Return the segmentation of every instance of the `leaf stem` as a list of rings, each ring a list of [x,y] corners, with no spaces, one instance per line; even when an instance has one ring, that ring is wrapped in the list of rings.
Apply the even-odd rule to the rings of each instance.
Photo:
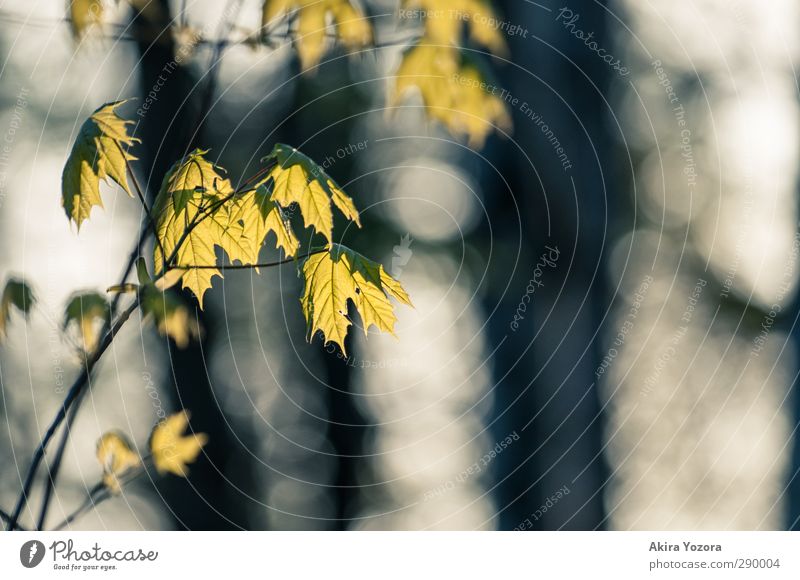
[[[217,265],[203,265],[181,266],[170,266],[167,270],[172,270],[217,269],[222,271],[231,270],[244,270],[262,268],[268,268],[283,265],[321,253],[328,252],[328,249],[319,249],[307,252],[307,253],[272,262],[255,264],[239,264]]]

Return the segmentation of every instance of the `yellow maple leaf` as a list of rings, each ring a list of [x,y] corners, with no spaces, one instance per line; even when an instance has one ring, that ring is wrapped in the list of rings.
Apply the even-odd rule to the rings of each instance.
[[[137,159],[127,152],[128,147],[139,140],[128,135],[127,126],[133,122],[125,120],[116,114],[115,110],[126,101],[120,101],[101,106],[83,124],[62,173],[62,204],[68,218],[74,221],[79,229],[83,221],[89,218],[93,206],[103,206],[99,188],[100,181],[113,180],[132,197],[133,195],[127,181],[127,161]]]
[[[189,419],[189,413],[184,410],[168,417],[159,423],[153,430],[150,440],[150,447],[155,467],[159,473],[171,473],[184,478],[188,473],[187,464],[195,461],[199,455],[203,446],[207,443],[208,439],[207,435],[202,433],[188,435],[184,435]]]
[[[498,18],[488,0],[406,0],[405,4],[406,8],[420,11],[424,16],[425,35],[433,44],[459,46],[463,45],[462,34],[465,27],[469,29],[470,37],[479,44],[488,48],[497,55],[506,55],[508,51],[506,42],[498,24]]]
[[[401,284],[386,273],[382,266],[339,244],[333,244],[328,252],[317,253],[309,257],[303,265],[305,284],[301,304],[308,326],[309,339],[318,331],[323,332],[325,343],[332,342],[338,344],[346,355],[344,342],[351,322],[347,315],[348,301],[352,302],[361,317],[365,335],[372,324],[381,331],[394,334],[395,314],[389,295],[411,306],[411,302]]]
[[[273,192],[272,199],[282,207],[287,207],[296,202],[301,211],[304,222],[307,227],[311,226],[328,240],[332,241],[333,217],[331,202],[335,205],[344,216],[361,228],[359,214],[353,201],[319,165],[293,147],[280,143],[275,145],[271,154],[266,159],[275,158],[276,164],[263,183],[271,179],[273,183]]]
[[[246,249],[243,245],[241,227],[231,220],[227,205],[221,202],[233,193],[230,181],[222,176],[219,169],[203,157],[206,151],[196,150],[173,166],[165,177],[153,208],[159,242],[154,249],[154,259],[157,271],[162,273],[164,260],[174,256],[172,265],[184,270],[181,278],[183,287],[191,290],[197,298],[202,309],[204,292],[211,287],[213,277],[222,275],[219,269],[212,268],[196,268],[192,266],[211,266],[216,264],[215,245],[223,248],[232,260],[241,258]]]
[[[367,46],[372,41],[372,30],[362,11],[349,0],[265,0],[262,7],[262,28],[266,27],[285,15],[292,13],[297,18],[296,43],[303,70],[308,70],[319,62],[326,49],[326,34],[328,26],[328,16],[331,16],[337,38],[346,47],[351,50]]]
[[[260,249],[269,233],[274,233],[276,237],[276,246],[283,248],[285,254],[290,257],[295,255],[300,245],[288,221],[284,216],[280,207],[264,183],[236,198],[231,212],[233,219],[241,224],[244,241],[248,248],[245,259],[248,263],[255,263],[258,259]]]
[[[121,493],[121,477],[141,465],[141,460],[138,454],[134,452],[125,437],[121,434],[114,432],[105,433],[98,441],[96,455],[103,469],[103,483],[113,494]]]
[[[480,147],[492,130],[510,131],[511,119],[504,103],[474,64],[462,62],[460,54],[455,48],[432,44],[424,38],[419,44],[406,52],[396,74],[390,105],[396,106],[411,94],[418,93],[429,117],[439,121],[454,135],[465,136],[472,147]]]

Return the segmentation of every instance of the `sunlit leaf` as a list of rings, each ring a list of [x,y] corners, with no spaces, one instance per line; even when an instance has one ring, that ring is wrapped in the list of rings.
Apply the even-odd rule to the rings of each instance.
[[[285,15],[290,13],[294,15],[297,21],[296,32],[296,44],[302,68],[306,70],[318,64],[326,49],[326,37],[329,15],[333,25],[336,37],[346,48],[353,50],[368,45],[372,39],[372,28],[360,8],[348,0],[265,0],[262,7],[262,29],[272,25]]]
[[[340,210],[345,217],[361,226],[358,212],[351,198],[345,194],[332,178],[316,163],[293,147],[282,144],[276,144],[268,158],[274,158],[277,162],[267,178],[273,179],[273,200],[283,207],[287,207],[296,202],[300,208],[306,227],[311,226],[328,240],[332,241],[333,216],[331,202]]]
[[[498,96],[496,86],[488,82],[477,66],[470,62],[463,62],[458,49],[432,44],[424,38],[420,44],[407,51],[396,74],[395,87],[391,100],[391,105],[397,105],[410,94],[419,93],[428,115],[444,124],[451,133],[458,136],[466,136],[471,147],[480,147],[491,132],[496,129],[507,132],[511,129],[511,118],[502,99]]]
[[[410,305],[410,300],[399,282],[387,274],[380,265],[341,245],[333,244],[329,252],[318,253],[309,257],[303,265],[305,284],[301,305],[308,325],[309,339],[319,330],[323,333],[325,342],[336,342],[345,353],[344,342],[351,322],[347,315],[348,301],[352,302],[361,317],[365,334],[373,324],[381,331],[393,334],[396,317],[388,296],[394,297]]]
[[[212,286],[211,280],[215,276],[221,276],[220,270],[213,268],[192,268],[199,265],[214,266],[217,262],[214,246],[221,246],[232,260],[242,258],[245,253],[241,226],[231,219],[227,205],[221,203],[233,193],[229,180],[221,176],[220,169],[203,158],[205,151],[196,150],[174,166],[165,177],[153,209],[156,218],[157,232],[160,244],[156,244],[154,256],[157,272],[162,271],[164,259],[168,259],[175,254],[173,265],[185,268],[180,278],[184,288],[190,289],[196,296],[202,309],[204,292]]]
[[[0,300],[0,340],[6,337],[7,326],[11,316],[13,309],[20,311],[27,319],[36,301],[35,295],[32,290],[23,280],[12,278],[7,281]]]
[[[208,437],[203,433],[184,435],[190,417],[186,410],[172,415],[159,423],[153,430],[150,440],[150,447],[155,467],[159,473],[172,473],[178,476],[185,477],[188,473],[187,464],[195,461],[200,453],[202,448],[208,442]]]
[[[425,34],[432,44],[440,45],[463,46],[462,32],[466,26],[473,41],[488,48],[497,55],[504,55],[508,52],[506,43],[500,26],[502,22],[498,18],[489,0],[406,0],[405,7],[411,10],[417,10],[424,15]]]
[[[123,435],[115,432],[110,432],[103,435],[98,441],[96,455],[103,469],[103,484],[113,493],[118,494],[121,490],[121,477],[141,465],[141,460],[138,454],[132,450],[131,446]]]
[[[93,291],[74,293],[66,305],[63,327],[66,329],[74,325],[82,339],[84,351],[90,353],[96,349],[99,339],[99,333],[103,324],[108,321],[110,314],[109,305],[105,297]]]
[[[62,173],[62,204],[68,218],[76,223],[78,230],[84,221],[90,217],[93,206],[103,206],[99,188],[101,180],[115,182],[131,196],[133,195],[128,184],[126,171],[127,167],[126,162],[135,159],[126,149],[138,140],[128,135],[127,126],[133,122],[120,118],[115,111],[125,100],[100,106],[83,124]]]
[[[276,246],[282,248],[287,256],[294,256],[299,247],[299,243],[289,223],[284,216],[280,207],[265,185],[261,185],[255,189],[244,194],[236,199],[232,210],[233,219],[239,222],[242,227],[244,240],[248,245],[247,259],[249,263],[257,262],[260,249],[263,245],[269,233],[275,233]]]

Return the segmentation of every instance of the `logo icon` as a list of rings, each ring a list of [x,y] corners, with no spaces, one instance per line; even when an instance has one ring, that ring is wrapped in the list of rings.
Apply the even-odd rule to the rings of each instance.
[[[403,269],[408,263],[413,255],[413,251],[410,247],[413,241],[410,235],[407,234],[401,238],[399,245],[394,246],[393,251],[394,255],[392,259],[391,271],[391,275],[396,278],[402,274]]]
[[[33,568],[40,564],[45,555],[45,547],[43,543],[37,540],[30,540],[23,544],[20,550],[20,560],[23,566],[27,568]]]

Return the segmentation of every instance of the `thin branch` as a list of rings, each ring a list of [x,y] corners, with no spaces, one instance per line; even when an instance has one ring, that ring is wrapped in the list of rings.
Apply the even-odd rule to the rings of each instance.
[[[318,254],[328,252],[328,249],[317,249],[298,256],[291,257],[278,261],[265,263],[244,265],[240,264],[216,265],[203,265],[181,266],[170,266],[167,270],[197,270],[212,269],[224,271],[229,270],[245,270],[261,268],[268,268],[283,265]]]
[[[81,400],[87,391],[83,390],[69,412],[52,464],[47,466],[48,476],[38,518],[35,529],[39,532],[43,530],[49,507],[51,498],[55,488],[58,475],[74,422],[81,404]]]
[[[165,258],[164,250],[158,235],[156,221],[151,209],[147,203],[141,186],[129,161],[120,147],[119,143],[116,143],[125,161],[127,171],[131,178],[139,200],[146,215],[148,224],[150,227],[163,259]]]
[[[4,511],[5,510],[0,509],[0,519],[7,523],[10,523],[12,519],[11,515]],[[14,528],[16,530],[24,531],[28,531],[27,529],[22,527],[18,524],[16,524]]]
[[[91,373],[103,354],[113,341],[116,335],[132,314],[139,304],[139,297],[121,313],[111,328],[106,332],[98,346],[88,359],[81,373],[76,379],[70,388],[57,414],[48,427],[41,441],[36,449],[24,481],[22,489],[7,527],[10,531],[15,527],[26,504],[35,479],[36,472],[44,457],[47,446],[66,417],[69,410],[89,381]]]
[[[83,395],[82,393],[69,413],[52,465],[48,468],[49,474],[46,484],[36,529],[43,529],[49,507],[50,499],[54,490],[68,439],[79,408]],[[148,226],[143,224],[138,240],[131,252],[120,279],[121,285],[127,279],[140,253],[142,245],[147,236]],[[120,293],[114,297],[110,306],[110,318],[100,334],[107,332],[110,321],[116,314],[122,294]]]
[[[91,489],[87,497],[82,504],[67,516],[64,520],[54,527],[52,531],[59,531],[71,523],[76,519],[106,499],[111,495],[101,481]]]

